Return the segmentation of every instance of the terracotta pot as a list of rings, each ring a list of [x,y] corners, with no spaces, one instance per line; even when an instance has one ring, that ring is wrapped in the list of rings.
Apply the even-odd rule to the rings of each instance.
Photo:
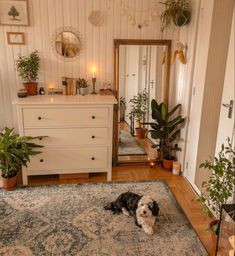
[[[146,138],[147,134],[147,131],[149,131],[145,128],[135,128],[136,132],[136,135],[138,139],[142,139]]]
[[[211,243],[210,254],[208,255],[212,256],[216,255],[216,247],[218,235],[213,232],[211,232]],[[210,230],[213,226],[218,224],[219,220],[214,220],[209,223],[209,225]]]
[[[173,159],[171,160],[165,159],[164,157],[163,162],[163,168],[167,170],[172,170],[173,163]]]
[[[37,95],[37,87],[38,83],[25,83],[23,84],[25,89],[26,89],[27,93],[27,95],[34,96],[32,95]]]
[[[3,185],[3,189],[8,190],[12,190],[16,189],[17,181],[17,176],[14,176],[14,177],[7,179],[3,177],[2,176]]]

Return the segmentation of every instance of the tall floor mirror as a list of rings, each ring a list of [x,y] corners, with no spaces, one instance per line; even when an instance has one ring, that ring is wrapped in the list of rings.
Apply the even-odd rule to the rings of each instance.
[[[118,100],[118,104],[114,114],[114,146],[113,161],[117,164],[139,163],[148,161],[149,155],[154,153],[151,145],[155,143],[148,132],[146,126],[141,123],[146,122],[151,122],[151,100],[155,99],[159,102],[168,102],[170,70],[171,48],[171,40],[129,40],[115,39],[114,66],[115,95]]]

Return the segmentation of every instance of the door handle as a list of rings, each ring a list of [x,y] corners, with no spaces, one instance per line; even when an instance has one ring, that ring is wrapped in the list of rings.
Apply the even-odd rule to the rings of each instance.
[[[221,105],[227,108],[229,108],[228,117],[229,118],[231,119],[232,118],[232,114],[234,101],[232,100],[231,99],[229,105],[228,103],[224,103]]]

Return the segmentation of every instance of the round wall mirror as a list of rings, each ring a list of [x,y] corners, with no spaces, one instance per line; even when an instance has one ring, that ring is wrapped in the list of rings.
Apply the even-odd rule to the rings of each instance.
[[[81,42],[79,36],[71,29],[72,30],[67,29],[63,28],[65,29],[61,29],[55,33],[53,40],[53,47],[56,53],[63,57],[68,58],[72,58],[76,57],[79,53],[81,46]]]

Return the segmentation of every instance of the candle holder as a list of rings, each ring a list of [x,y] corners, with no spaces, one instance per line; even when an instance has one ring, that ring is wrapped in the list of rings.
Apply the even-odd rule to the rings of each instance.
[[[92,79],[93,87],[93,92],[92,90],[91,94],[97,94],[95,90],[95,88],[96,78],[94,76]]]

